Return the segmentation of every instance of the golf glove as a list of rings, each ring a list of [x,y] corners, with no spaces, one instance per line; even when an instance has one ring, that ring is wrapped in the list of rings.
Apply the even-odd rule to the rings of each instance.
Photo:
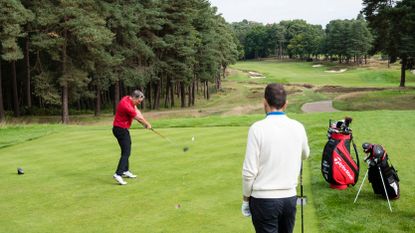
[[[241,209],[243,216],[248,217],[252,216],[251,215],[251,214],[249,206],[249,202],[245,201],[243,201],[242,204]]]

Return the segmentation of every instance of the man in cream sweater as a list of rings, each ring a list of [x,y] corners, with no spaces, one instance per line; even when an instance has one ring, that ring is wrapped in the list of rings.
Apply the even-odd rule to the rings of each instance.
[[[245,159],[242,172],[243,178],[243,197],[242,212],[244,216],[252,216],[252,221],[257,233],[263,233],[292,232],[294,227],[296,210],[296,188],[301,167],[301,160],[308,158],[310,151],[306,132],[302,124],[295,120],[288,118],[283,111],[287,108],[286,93],[283,86],[279,84],[269,84],[265,90],[264,108],[267,114],[266,118],[255,123],[249,128]]]

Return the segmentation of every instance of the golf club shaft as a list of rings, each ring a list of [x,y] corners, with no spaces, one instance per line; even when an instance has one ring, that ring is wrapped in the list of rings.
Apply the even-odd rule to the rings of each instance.
[[[154,132],[154,133],[158,135],[169,142],[171,144],[175,146],[180,147],[177,143],[175,143],[171,140],[163,135],[156,131],[152,128],[149,129]]]
[[[303,181],[302,177],[303,169],[303,161],[301,161],[300,178],[300,182],[301,188],[300,186],[301,198],[301,232],[304,233],[304,223],[303,208],[304,202],[303,204],[304,199],[303,192]]]

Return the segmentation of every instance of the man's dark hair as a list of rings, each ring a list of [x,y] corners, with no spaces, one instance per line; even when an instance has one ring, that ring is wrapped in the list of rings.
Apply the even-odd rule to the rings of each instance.
[[[269,106],[273,107],[277,109],[281,109],[284,105],[286,102],[286,98],[287,94],[283,86],[283,85],[275,83],[271,84],[268,84],[265,89],[265,92],[264,97],[266,100]]]
[[[144,98],[144,94],[140,91],[139,90],[136,90],[132,91],[130,96],[133,98]]]

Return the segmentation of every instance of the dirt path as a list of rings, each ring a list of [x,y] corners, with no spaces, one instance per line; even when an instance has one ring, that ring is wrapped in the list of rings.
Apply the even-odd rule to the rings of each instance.
[[[308,103],[304,104],[301,108],[302,111],[306,113],[321,112],[337,112],[338,110],[334,108],[333,108],[331,99],[327,101],[323,101]]]

